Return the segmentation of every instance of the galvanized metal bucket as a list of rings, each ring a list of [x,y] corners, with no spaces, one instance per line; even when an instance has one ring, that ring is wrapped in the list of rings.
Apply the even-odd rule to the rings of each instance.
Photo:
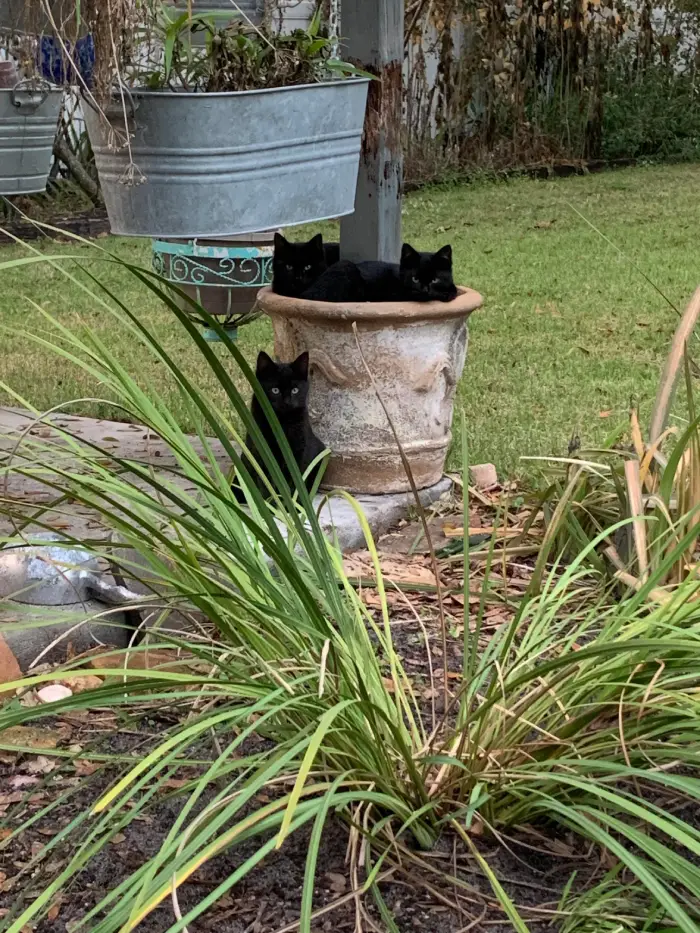
[[[47,184],[63,91],[44,82],[38,85],[34,82],[22,81],[10,89],[0,89],[0,195],[10,196],[43,192]]]
[[[110,127],[92,108],[85,107],[85,116],[113,234],[158,238],[216,238],[257,232],[347,215],[353,212],[369,79],[355,78],[324,83],[253,91],[208,94],[166,91],[130,91],[126,103],[129,119],[130,148],[114,148],[115,133],[126,138],[122,104],[109,108]]]

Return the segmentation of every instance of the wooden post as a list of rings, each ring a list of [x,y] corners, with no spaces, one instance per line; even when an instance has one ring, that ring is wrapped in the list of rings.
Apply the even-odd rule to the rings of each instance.
[[[402,95],[404,0],[342,0],[341,32],[345,39],[344,54],[346,58],[380,79],[370,84],[356,201],[355,214],[341,220],[341,252],[343,257],[354,261],[371,260],[398,262],[401,248],[401,203],[403,172],[402,147]]]

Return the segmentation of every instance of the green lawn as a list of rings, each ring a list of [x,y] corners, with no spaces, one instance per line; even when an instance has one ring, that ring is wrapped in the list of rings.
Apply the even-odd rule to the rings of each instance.
[[[579,434],[587,444],[599,441],[617,424],[624,424],[630,400],[637,399],[646,415],[654,398],[658,378],[677,319],[675,313],[629,264],[571,209],[572,204],[644,271],[675,305],[681,309],[700,280],[700,251],[697,228],[697,200],[700,189],[700,166],[633,168],[606,174],[546,182],[527,180],[430,189],[407,197],[404,210],[405,238],[424,250],[451,242],[455,248],[456,278],[484,293],[486,306],[472,318],[470,358],[459,392],[459,403],[466,411],[471,462],[492,460],[504,474],[521,474],[520,456],[565,452],[570,436]],[[0,378],[42,408],[69,398],[102,396],[98,386],[25,339],[22,330],[39,332],[47,326],[29,300],[58,315],[65,324],[89,326],[122,355],[135,374],[158,385],[160,379],[142,350],[114,331],[105,312],[47,265],[0,271],[0,320],[4,326],[0,354]],[[171,351],[196,374],[200,366],[186,337],[177,331],[167,311],[116,266],[103,268],[98,275],[155,329]],[[99,243],[120,255],[147,265],[150,260],[150,243],[112,238]],[[271,348],[271,331],[265,321],[242,330],[241,347],[252,361],[260,347]],[[45,252],[90,255],[90,249],[48,244]],[[0,262],[21,255],[18,247],[0,249]],[[80,410],[107,414],[107,407],[82,404]],[[198,379],[208,381],[208,373],[199,371]]]

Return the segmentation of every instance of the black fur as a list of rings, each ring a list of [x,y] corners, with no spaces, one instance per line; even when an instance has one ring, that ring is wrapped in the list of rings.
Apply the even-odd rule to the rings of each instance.
[[[416,251],[408,244],[403,244],[399,274],[404,295],[410,300],[421,302],[434,301],[448,302],[454,300],[458,294],[453,277],[453,266],[452,247],[448,245],[434,253]]]
[[[309,353],[303,353],[291,364],[276,363],[262,350],[258,357],[256,375],[275,413],[296,461],[302,474],[325,448],[321,441],[316,437],[311,426],[308,411],[309,373]],[[290,473],[271,426],[258,400],[254,395],[251,407],[253,416],[281,469],[287,483],[292,486]],[[307,476],[307,487],[311,489],[320,468],[321,463]],[[246,447],[255,457],[255,446],[249,435],[246,440]],[[240,489],[236,488],[236,497],[241,502],[244,498]],[[269,480],[269,473],[264,467],[261,457],[257,459]],[[260,482],[260,488],[267,493],[266,487]]]
[[[338,243],[324,244],[321,234],[304,243],[291,243],[281,233],[276,233],[274,239],[273,276],[272,289],[275,293],[285,296],[298,298],[332,265],[340,259],[340,247]]]
[[[369,301],[374,302],[407,301],[424,302],[438,301],[448,302],[456,298],[458,293],[453,279],[451,246],[447,246],[435,253],[419,252],[408,244],[404,244],[400,264],[377,262],[362,262],[357,265],[348,261],[341,261],[327,269],[301,296],[308,299],[333,302]]]
[[[343,260],[333,265],[303,293],[302,297],[309,300],[332,302],[360,302],[365,301],[365,284],[359,268],[354,262]]]

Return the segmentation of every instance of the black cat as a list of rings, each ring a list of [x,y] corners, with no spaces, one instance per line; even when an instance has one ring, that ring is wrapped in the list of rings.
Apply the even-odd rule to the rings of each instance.
[[[324,243],[321,233],[305,243],[291,243],[281,233],[276,233],[274,239],[273,273],[272,290],[279,295],[298,298],[331,266],[340,260],[340,247],[338,243]]]
[[[438,301],[449,302],[457,298],[458,292],[453,276],[453,258],[451,245],[447,245],[434,253],[417,251],[408,244],[403,244],[399,274],[402,286],[409,300],[424,302]]]
[[[403,301],[430,302],[434,301],[449,302],[456,298],[458,293],[453,279],[452,248],[448,245],[434,253],[417,251],[406,242],[402,248],[400,265],[386,263],[364,262],[357,264],[365,286],[366,301]]]
[[[325,447],[312,431],[308,411],[309,373],[309,352],[302,353],[292,364],[279,364],[262,350],[257,359],[256,375],[274,411],[302,475]],[[287,483],[292,486],[290,473],[272,428],[256,396],[251,403],[251,412],[281,469]],[[307,477],[307,488],[311,488],[322,465],[318,464]],[[249,435],[246,439],[246,447],[255,457],[255,446]],[[238,487],[233,487],[238,501],[244,501],[242,490]],[[265,469],[262,458],[257,458],[269,480],[269,472]],[[267,488],[259,481],[259,488],[269,496]]]
[[[335,302],[341,301],[350,302],[362,302],[367,300],[364,280],[357,264],[346,260],[341,260],[333,265],[325,272],[305,291],[301,297],[308,300]]]
[[[401,301],[430,302],[435,301],[449,302],[457,297],[458,292],[453,279],[451,246],[447,246],[435,253],[419,252],[408,244],[403,244],[400,264],[368,261],[356,264],[344,261],[335,264],[324,273],[303,293],[302,297],[322,301],[365,301],[378,302]]]

